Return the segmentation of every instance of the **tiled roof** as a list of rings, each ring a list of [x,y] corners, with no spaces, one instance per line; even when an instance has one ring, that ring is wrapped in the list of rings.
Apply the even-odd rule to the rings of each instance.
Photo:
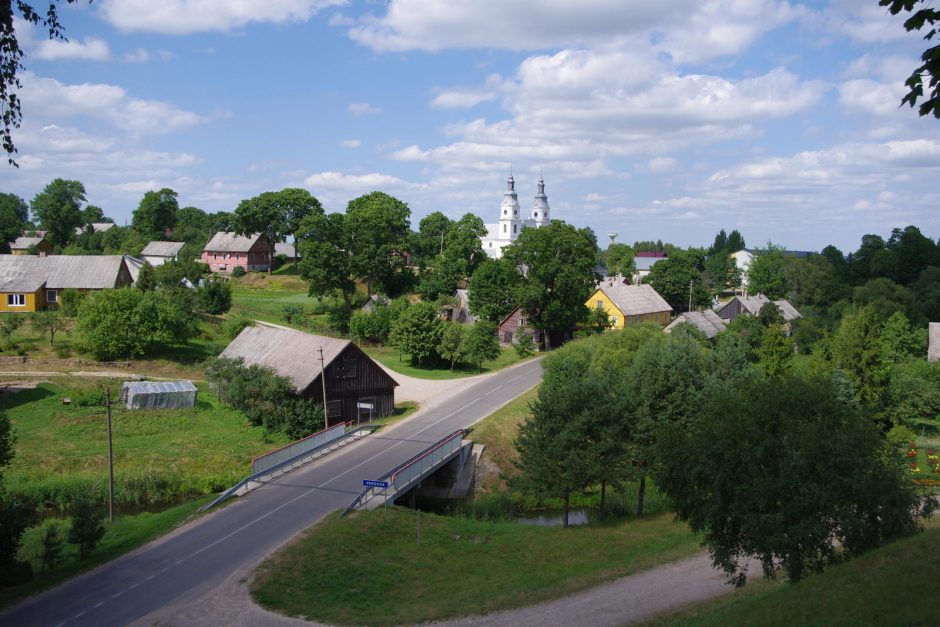
[[[708,339],[714,338],[717,334],[726,329],[727,322],[721,318],[711,309],[707,309],[703,311],[683,312],[674,320],[664,328],[664,332],[671,333],[679,324],[690,324],[702,331]]]
[[[210,252],[248,252],[258,241],[262,236],[259,234],[254,234],[250,236],[243,236],[228,232],[217,232],[206,245],[203,250]]]
[[[83,256],[64,255],[48,256],[18,255],[0,255],[0,276],[4,279],[19,279],[45,282],[48,289],[105,289],[115,287],[121,268],[124,264],[124,257],[119,255],[95,256],[91,255]]]
[[[176,257],[185,245],[185,242],[151,241],[146,246],[141,252],[141,256],[170,257]]]
[[[608,280],[601,283],[598,287],[617,307],[626,316],[631,316],[662,312],[671,312],[672,308],[652,286],[647,284],[637,285],[625,285],[619,281]]]

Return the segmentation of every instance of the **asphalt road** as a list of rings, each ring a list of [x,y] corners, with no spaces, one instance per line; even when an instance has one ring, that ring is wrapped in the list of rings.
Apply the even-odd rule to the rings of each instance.
[[[229,506],[201,518],[122,557],[0,613],[0,626],[125,625],[168,606],[189,603],[201,597],[236,570],[260,561],[305,528],[348,503],[362,490],[361,480],[380,476],[457,429],[468,427],[541,381],[540,361],[529,361],[470,384],[460,380],[453,381],[456,392],[452,397],[388,429],[383,430],[306,467],[287,474]]]

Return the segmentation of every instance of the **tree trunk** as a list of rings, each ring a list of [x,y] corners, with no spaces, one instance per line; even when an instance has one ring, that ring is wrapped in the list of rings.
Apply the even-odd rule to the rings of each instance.
[[[606,486],[606,481],[602,481],[601,484],[600,512],[601,521],[605,518],[605,508]]]
[[[645,496],[646,482],[646,477],[645,475],[641,477],[639,485],[637,508],[637,515],[638,517],[643,515],[644,507]]]
[[[564,496],[563,517],[563,527],[567,528],[569,525],[569,514],[570,492],[565,490]]]

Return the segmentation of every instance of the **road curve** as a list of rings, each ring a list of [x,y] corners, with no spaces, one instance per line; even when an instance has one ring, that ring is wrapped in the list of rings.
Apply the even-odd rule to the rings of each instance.
[[[300,531],[347,504],[360,492],[362,479],[377,477],[459,428],[468,427],[541,381],[541,363],[536,359],[478,379],[453,381],[452,395],[447,400],[419,413],[407,420],[374,434],[313,464],[283,476],[225,508],[198,519],[126,555],[23,602],[0,614],[0,625],[88,626],[127,625],[170,605],[191,604],[233,574],[261,561]]]

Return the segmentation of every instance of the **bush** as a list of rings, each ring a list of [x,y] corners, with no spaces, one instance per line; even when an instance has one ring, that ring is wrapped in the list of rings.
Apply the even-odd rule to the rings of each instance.
[[[244,276],[246,273],[245,269],[241,266],[236,266],[233,270],[231,274],[232,277],[238,278]]]
[[[513,347],[518,357],[522,358],[526,358],[534,354],[536,348],[531,334],[523,332],[517,333]]]
[[[66,316],[72,318],[77,317],[80,306],[87,296],[87,292],[71,289],[65,289],[59,295],[59,310]]]
[[[214,279],[206,282],[205,285],[197,290],[197,302],[200,309],[206,313],[213,315],[218,315],[226,313],[230,310],[232,303],[232,288],[228,281]]]
[[[85,498],[75,504],[68,536],[69,543],[78,545],[80,558],[84,559],[93,551],[105,534],[105,529],[102,523],[103,519],[103,514],[95,503],[90,499]]]
[[[80,407],[103,407],[105,404],[104,394],[102,390],[93,388],[85,390],[76,390],[69,394],[73,405]]]
[[[71,355],[71,350],[66,346],[59,345],[54,348],[54,351],[57,357],[61,359],[68,359]]]
[[[281,315],[284,321],[289,324],[297,323],[301,323],[305,314],[304,306],[297,304],[287,304],[282,307]]]
[[[253,321],[251,319],[241,316],[238,317],[228,318],[221,324],[220,329],[223,336],[229,340],[234,340],[241,332],[245,328],[253,325]]]

